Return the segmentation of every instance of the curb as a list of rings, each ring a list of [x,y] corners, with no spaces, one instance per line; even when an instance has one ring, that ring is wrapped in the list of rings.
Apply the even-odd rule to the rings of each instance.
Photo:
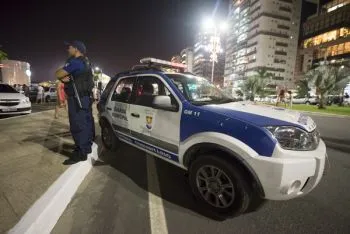
[[[327,113],[317,112],[305,111],[299,111],[300,112],[314,115],[319,116],[331,117],[346,118],[350,118],[350,116],[346,115],[329,114]],[[299,110],[295,110],[297,111]]]
[[[330,141],[324,140],[327,147],[333,149],[347,153],[350,153],[350,145],[340,144],[342,143],[337,143],[333,141]]]
[[[78,188],[94,164],[98,159],[98,146],[94,143],[92,147],[92,153],[88,155],[88,161],[78,163],[69,167],[30,208],[21,219],[8,233],[11,234],[49,234],[52,230],[70,202]]]

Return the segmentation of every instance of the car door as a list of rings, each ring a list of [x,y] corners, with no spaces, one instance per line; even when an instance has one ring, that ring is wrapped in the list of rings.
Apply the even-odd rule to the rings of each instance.
[[[136,144],[140,147],[156,155],[176,163],[178,163],[178,156],[180,137],[180,128],[181,108],[180,103],[171,90],[160,76],[152,75],[139,75],[137,78],[137,89],[135,98],[131,104],[130,102],[130,128],[132,136],[137,140]],[[170,96],[172,103],[177,109],[173,111],[157,109],[152,107],[154,97],[159,96]]]
[[[56,88],[55,87],[51,87],[49,93],[50,93],[50,97],[55,100],[57,99],[57,95]]]
[[[112,90],[112,94],[110,95],[109,100],[106,105],[106,110],[108,113],[109,119],[111,120],[111,124],[113,129],[117,133],[118,137],[125,136],[130,136],[130,132],[129,128],[130,126],[129,115],[129,111],[130,107],[129,103],[131,99],[136,78],[134,77],[126,77],[118,80],[117,84],[116,84]]]

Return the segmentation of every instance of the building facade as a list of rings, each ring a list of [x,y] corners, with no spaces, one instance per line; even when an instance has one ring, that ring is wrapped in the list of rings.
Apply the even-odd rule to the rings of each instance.
[[[295,70],[296,74],[295,79],[298,80],[302,78],[307,71],[311,68],[322,64],[324,60],[326,60],[334,64],[350,63],[350,0],[335,0],[319,7],[318,14],[311,17],[303,24],[302,33],[302,41],[298,53],[297,62]]]
[[[182,50],[180,54],[182,63],[186,65],[186,72],[190,72],[193,73],[194,56],[193,49],[191,47],[185,48],[187,49]]]
[[[301,9],[301,0],[231,0],[230,5],[228,18],[229,22],[229,30],[226,43],[226,61],[224,79],[224,87],[232,87],[233,91],[239,87],[247,77],[254,75],[259,68],[266,68],[267,72],[271,73],[272,79],[269,85],[270,89],[274,89],[278,86],[282,85],[287,87],[292,86],[298,43]]]
[[[213,63],[211,57],[211,44],[214,37],[214,34],[210,32],[199,32],[196,37],[194,49],[194,54],[193,73],[199,76],[206,78],[210,81],[212,76],[212,71]],[[225,66],[225,54],[223,48],[225,47],[225,43],[223,43],[223,40],[219,38],[220,42],[218,47],[220,47],[217,54],[217,61],[214,65],[214,83],[217,85],[222,85]]]
[[[31,81],[31,75],[30,64],[26,62],[13,60],[2,60],[0,63],[0,83],[3,83],[11,85],[17,84],[24,85],[22,84],[30,85]]]

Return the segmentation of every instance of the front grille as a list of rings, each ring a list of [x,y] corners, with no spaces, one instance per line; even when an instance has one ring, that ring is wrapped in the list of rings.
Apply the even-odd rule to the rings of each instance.
[[[15,106],[19,104],[19,102],[3,102],[5,103],[0,102],[0,106]]]
[[[21,100],[17,99],[0,99],[0,102],[18,102]]]

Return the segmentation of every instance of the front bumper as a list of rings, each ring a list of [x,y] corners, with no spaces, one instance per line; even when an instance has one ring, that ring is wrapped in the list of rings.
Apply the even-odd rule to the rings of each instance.
[[[1,106],[0,104],[0,115],[9,115],[26,114],[30,114],[31,112],[31,104],[26,103],[22,103],[15,106]]]
[[[278,145],[272,157],[257,157],[248,161],[256,173],[264,190],[265,198],[271,200],[286,200],[301,196],[306,194],[313,190],[318,184],[323,176],[327,154],[326,151],[326,147],[323,141],[321,140],[317,149],[313,151],[304,151],[306,152],[282,150]]]

